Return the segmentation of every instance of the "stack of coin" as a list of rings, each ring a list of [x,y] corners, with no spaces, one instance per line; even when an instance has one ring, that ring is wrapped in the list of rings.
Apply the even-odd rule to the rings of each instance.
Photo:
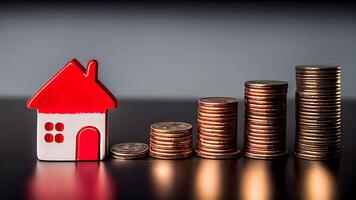
[[[224,159],[235,158],[240,155],[240,151],[237,150],[237,115],[238,103],[237,99],[233,98],[223,97],[209,97],[199,99],[198,106],[198,134],[196,152],[197,155],[204,158],[215,159]]]
[[[286,111],[287,97],[288,83],[283,81],[261,80],[256,80],[254,81],[249,81],[245,82],[245,137],[244,154],[246,157],[258,159],[275,159],[287,155],[286,147]]]
[[[162,159],[181,159],[191,157],[193,153],[192,146],[192,125],[187,123],[179,122],[159,122],[151,125],[150,142],[150,147],[149,152],[151,157]]]
[[[325,160],[336,157],[340,155],[341,129],[341,70],[339,66],[304,66],[296,66],[296,80],[297,84],[296,97],[296,145],[295,149],[297,157],[312,160]]]
[[[148,145],[143,143],[120,143],[122,144],[117,144],[110,147],[111,156],[113,157],[113,158],[126,160],[131,159],[136,159],[143,158],[147,157],[148,153]]]

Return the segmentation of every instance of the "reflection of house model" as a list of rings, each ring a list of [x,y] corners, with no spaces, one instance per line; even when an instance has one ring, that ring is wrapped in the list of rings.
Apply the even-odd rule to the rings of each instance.
[[[72,160],[101,160],[106,156],[108,142],[107,123],[107,109],[113,109],[117,107],[118,101],[97,78],[97,62],[94,60],[90,61],[86,69],[80,64],[77,60],[73,59],[61,70],[44,85],[27,103],[28,108],[34,109],[38,109],[37,130],[37,155],[39,160],[61,160],[65,161]]]

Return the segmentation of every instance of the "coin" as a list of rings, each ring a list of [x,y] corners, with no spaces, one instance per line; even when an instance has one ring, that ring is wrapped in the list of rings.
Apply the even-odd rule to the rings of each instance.
[[[208,97],[199,99],[198,104],[198,115],[197,119],[198,123],[198,135],[196,151],[201,152],[205,152],[212,158],[219,159],[225,157],[221,155],[227,154],[226,157],[230,157],[229,152],[236,151],[237,135],[237,115],[238,103],[237,99],[228,97]],[[202,154],[196,154],[199,155],[205,155],[204,153]]]
[[[225,107],[233,105],[237,105],[237,99],[228,97],[207,97],[203,98],[200,98],[198,104],[204,106],[221,107]]]
[[[285,157],[289,154],[288,153],[287,151],[285,152],[274,154],[265,154],[249,152],[245,152],[245,156],[250,158],[267,160],[272,159],[284,158]]]
[[[192,143],[193,139],[192,132],[192,127],[190,124],[183,122],[159,122],[151,125],[149,153],[151,157],[162,159],[181,159],[190,157],[192,154]]]
[[[176,153],[162,153],[150,150],[149,152],[150,156],[155,158],[162,159],[183,159],[191,157],[193,154],[193,152],[191,150],[183,152],[182,154],[182,152]]]
[[[253,88],[257,89],[266,88],[286,88],[288,85],[288,83],[284,81],[268,80],[252,80],[250,81],[246,81],[245,83],[245,87],[248,88]]]
[[[143,158],[147,156],[148,152],[148,145],[143,143],[120,143],[122,144],[117,144],[110,147],[110,151],[111,153],[114,158],[123,159],[132,159]]]
[[[172,133],[173,132],[177,132],[186,131],[192,129],[192,127],[190,124],[182,122],[158,122],[151,125],[151,129],[157,132],[168,132]]]
[[[233,152],[225,153],[227,152],[221,153],[215,153],[217,152],[212,153],[204,151],[197,149],[195,151],[196,155],[202,158],[211,159],[235,159],[239,157],[241,153],[239,150]]]
[[[266,159],[278,158],[279,157],[286,154],[285,148],[286,136],[285,132],[286,128],[286,100],[288,88],[288,83],[283,81],[267,81],[263,80],[261,81],[249,81],[245,82],[245,134],[244,155],[249,158]]]
[[[295,153],[297,157],[312,160],[324,160],[332,158],[339,154],[341,139],[341,66],[308,66],[296,66],[296,81],[297,85],[296,94],[296,142]]]

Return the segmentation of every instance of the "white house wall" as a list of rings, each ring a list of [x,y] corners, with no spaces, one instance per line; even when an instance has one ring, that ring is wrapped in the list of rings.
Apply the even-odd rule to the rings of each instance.
[[[99,130],[100,134],[100,160],[104,159],[107,149],[106,119],[106,113],[64,114],[50,114],[38,113],[37,128],[37,153],[38,159],[43,160],[75,160],[76,154],[76,136],[80,129],[87,126],[94,126]],[[64,139],[63,143],[57,143],[54,141],[48,144],[44,139],[45,133],[52,133],[54,137],[57,132],[54,127],[53,131],[46,131],[44,127],[46,122],[51,122],[54,124],[60,122],[64,124],[64,129],[61,133],[64,135]]]

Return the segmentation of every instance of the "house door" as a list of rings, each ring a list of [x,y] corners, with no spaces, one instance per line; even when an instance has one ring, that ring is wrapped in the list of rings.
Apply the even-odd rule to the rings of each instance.
[[[76,142],[76,161],[95,160],[99,160],[100,146],[100,135],[99,131],[95,127],[89,126],[83,128],[77,133]]]

